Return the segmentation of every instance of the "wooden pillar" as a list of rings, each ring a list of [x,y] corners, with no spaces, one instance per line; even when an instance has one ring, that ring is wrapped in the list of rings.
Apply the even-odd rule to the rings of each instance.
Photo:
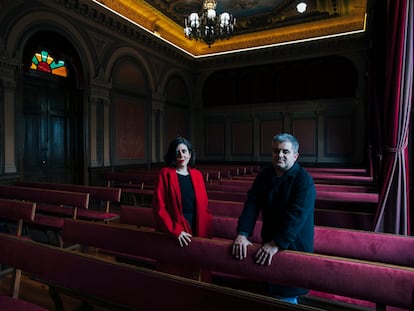
[[[165,107],[166,101],[165,97],[158,93],[154,93],[152,97],[152,128],[151,132],[152,142],[151,154],[150,158],[152,163],[158,163],[163,162],[163,157],[166,150],[164,150],[165,142]]]
[[[110,142],[111,141],[110,137],[111,133],[110,128],[111,121],[110,102],[110,95],[111,83],[107,83],[98,78],[92,81],[90,103],[90,123],[89,132],[90,160],[89,162],[91,167],[96,167],[103,166],[107,167],[111,165]]]

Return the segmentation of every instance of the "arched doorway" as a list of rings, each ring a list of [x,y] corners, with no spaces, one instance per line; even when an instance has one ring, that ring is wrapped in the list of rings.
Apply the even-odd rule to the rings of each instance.
[[[41,181],[75,183],[83,183],[84,162],[83,157],[83,114],[81,93],[78,86],[81,80],[80,73],[80,59],[73,47],[62,35],[49,31],[43,31],[32,36],[25,46],[23,56],[23,88],[21,113],[22,111],[22,143],[23,147],[21,165],[21,171],[24,179]]]

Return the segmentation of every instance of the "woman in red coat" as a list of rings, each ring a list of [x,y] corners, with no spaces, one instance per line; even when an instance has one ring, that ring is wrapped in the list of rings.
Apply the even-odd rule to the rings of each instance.
[[[199,170],[191,167],[194,163],[195,159],[195,153],[191,144],[188,140],[182,137],[177,137],[170,144],[167,153],[164,158],[167,167],[162,168],[157,181],[153,198],[153,209],[157,230],[170,234],[178,243],[182,247],[190,245],[192,236],[203,237],[212,237],[212,217],[211,212],[208,208],[208,198],[203,176]],[[206,281],[210,280],[209,273],[205,271],[196,270],[163,262],[158,264],[158,269],[164,272],[179,275],[185,277]]]
[[[176,239],[181,247],[190,245],[192,236],[203,237],[212,237],[212,217],[211,212],[208,208],[208,198],[203,176],[199,170],[191,167],[195,161],[195,153],[191,144],[188,140],[182,137],[176,137],[170,144],[167,153],[164,158],[167,167],[162,168],[157,181],[153,198],[153,208],[157,230],[168,233]]]

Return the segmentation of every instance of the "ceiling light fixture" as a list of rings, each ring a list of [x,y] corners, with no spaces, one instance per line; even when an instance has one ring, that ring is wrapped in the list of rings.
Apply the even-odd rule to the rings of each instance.
[[[301,2],[298,3],[296,7],[298,12],[300,13],[304,13],[305,12],[307,8],[307,4],[306,3],[301,1]]]
[[[196,13],[191,13],[185,20],[184,34],[188,38],[203,41],[210,47],[217,39],[229,39],[233,32],[236,20],[231,14],[226,12],[222,13],[217,17],[216,11],[215,11],[217,4],[216,0],[204,0],[203,9],[201,16]]]

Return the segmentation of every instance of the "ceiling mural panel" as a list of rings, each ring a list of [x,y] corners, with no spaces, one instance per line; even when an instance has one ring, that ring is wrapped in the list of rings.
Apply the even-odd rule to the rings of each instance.
[[[185,37],[184,32],[185,20],[192,13],[198,13],[200,17],[203,10],[203,0],[101,0],[96,2],[116,12],[120,15],[143,27],[163,40],[176,46],[180,49],[194,57],[200,57],[261,47],[265,47],[300,40],[308,40],[332,36],[364,32],[366,25],[367,4],[368,0],[303,0],[308,5],[305,13],[299,13],[297,9],[298,0],[217,0],[216,15],[226,12],[232,14],[236,20],[234,31],[229,40],[217,40],[210,46],[200,41],[191,40]]]

